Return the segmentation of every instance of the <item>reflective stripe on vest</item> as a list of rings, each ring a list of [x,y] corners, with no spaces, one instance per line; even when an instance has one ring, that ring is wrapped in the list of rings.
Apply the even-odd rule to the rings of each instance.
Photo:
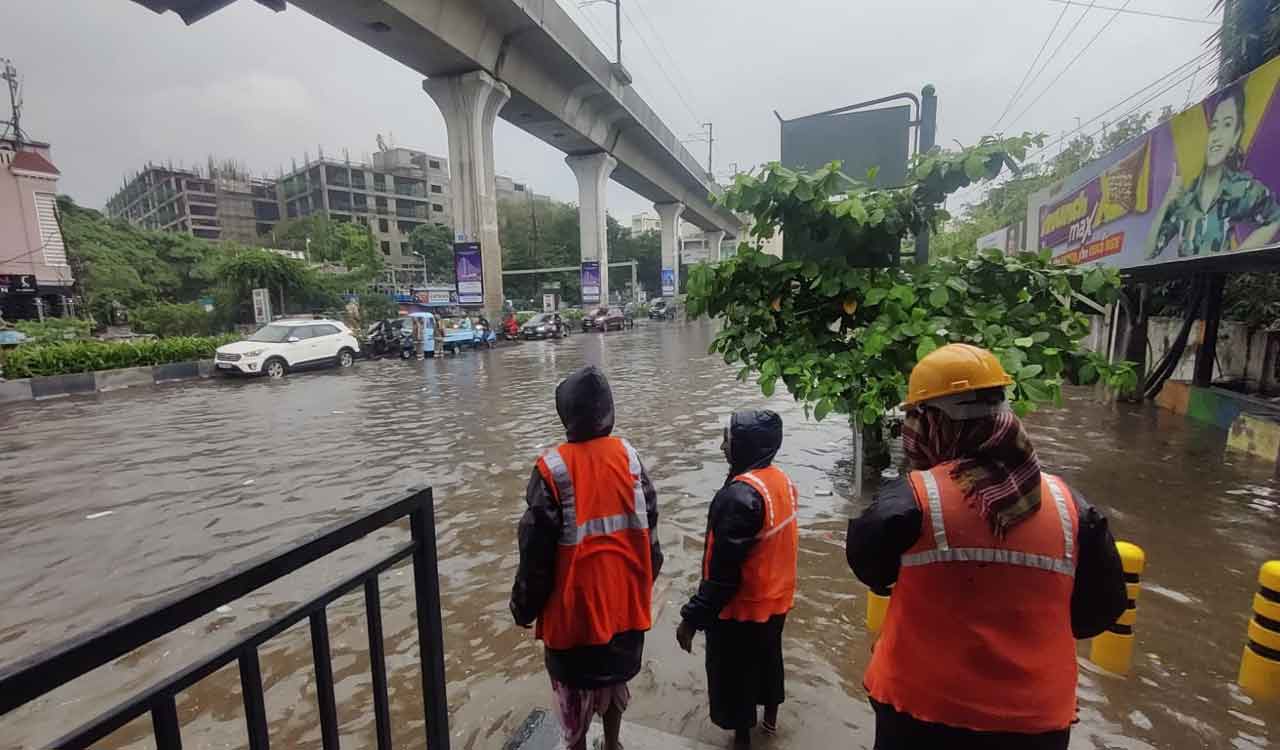
[[[642,468],[638,454],[628,441],[622,440],[628,456],[629,468],[633,481],[633,512],[617,514],[590,520],[578,526],[574,487],[568,468],[557,447],[543,455],[543,460],[550,471],[562,512],[562,527],[559,541],[560,545],[577,545],[588,537],[615,533],[624,530],[648,530],[647,509],[641,479]]]
[[[771,466],[764,469],[744,473],[733,477],[755,490],[762,500],[762,527],[755,537],[756,542],[743,563],[740,584],[734,595],[719,614],[720,619],[750,622],[765,622],[772,616],[789,612],[794,603],[798,549],[798,493],[794,484],[780,469]],[[708,528],[703,564],[703,577],[710,576],[710,559],[714,543],[714,533]]]
[[[949,562],[967,562],[998,563],[1036,568],[1075,577],[1074,545],[1072,523],[1067,505],[1068,500],[1059,479],[1050,475],[1044,475],[1060,521],[1064,544],[1064,556],[1060,558],[1008,549],[983,547],[951,548],[947,538],[940,490],[933,470],[920,473],[925,488],[935,547],[921,552],[903,555],[901,559],[902,566],[909,567]]]
[[[788,486],[790,493],[790,500],[789,515],[780,522],[775,524],[776,512],[774,500],[765,483],[752,472],[748,472],[734,478],[745,482],[756,489],[763,499],[766,511],[766,518],[761,531],[756,536],[756,540],[765,540],[785,529],[788,525],[796,522],[798,494],[794,484],[788,479]]]

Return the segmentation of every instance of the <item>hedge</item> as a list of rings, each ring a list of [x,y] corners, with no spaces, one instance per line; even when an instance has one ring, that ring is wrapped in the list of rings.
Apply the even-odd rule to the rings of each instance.
[[[102,370],[148,366],[213,358],[216,348],[239,339],[235,334],[215,337],[178,337],[162,339],[115,342],[88,340],[39,345],[22,345],[8,352],[4,365],[5,377],[12,379],[88,372]]]
[[[141,332],[153,334],[162,337],[208,336],[214,329],[212,315],[199,303],[176,304],[172,303],[158,303],[131,311],[131,320],[135,329]]]

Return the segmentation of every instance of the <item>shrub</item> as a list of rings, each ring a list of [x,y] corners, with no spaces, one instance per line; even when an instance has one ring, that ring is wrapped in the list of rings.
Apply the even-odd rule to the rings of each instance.
[[[18,378],[59,375],[111,369],[157,365],[213,358],[216,347],[239,339],[234,334],[214,337],[175,337],[163,339],[119,342],[89,341],[69,341],[40,345],[22,345],[9,352],[5,364],[6,378]]]
[[[580,308],[568,308],[560,311],[563,320],[570,322],[580,322],[583,318],[585,314],[584,310]]]
[[[20,321],[15,324],[16,329],[27,336],[26,344],[31,345],[55,343],[71,340],[87,338],[90,332],[90,322],[76,318],[50,318],[43,321]]]
[[[208,336],[212,331],[213,317],[198,303],[177,304],[173,303],[159,303],[137,309],[131,315],[135,330],[163,337],[188,336]]]

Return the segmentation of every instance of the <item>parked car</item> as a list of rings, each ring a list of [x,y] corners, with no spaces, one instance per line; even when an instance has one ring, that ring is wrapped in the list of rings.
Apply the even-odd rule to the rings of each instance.
[[[620,308],[599,307],[584,315],[582,322],[582,328],[584,332],[594,330],[604,331],[613,330],[623,330],[626,326],[626,317]]]
[[[360,351],[360,345],[355,335],[341,322],[327,319],[281,320],[264,326],[245,340],[225,345],[216,350],[215,360],[217,371],[227,374],[264,375],[274,378],[283,377],[291,371],[305,368],[325,366],[351,367]]]
[[[665,299],[658,299],[651,304],[648,317],[652,320],[672,320],[675,316],[675,305]]]
[[[568,328],[561,321],[557,320],[558,316],[554,313],[539,313],[526,321],[520,330],[520,338],[527,339],[562,338],[568,335]]]

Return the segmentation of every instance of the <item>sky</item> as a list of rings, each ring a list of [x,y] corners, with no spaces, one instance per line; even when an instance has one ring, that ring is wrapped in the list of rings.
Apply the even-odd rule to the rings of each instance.
[[[714,125],[713,171],[725,182],[732,172],[779,158],[779,129],[773,111],[793,117],[933,84],[939,92],[939,144],[971,143],[991,130],[1043,46],[1042,66],[998,128],[1006,132],[1037,131],[1061,137],[1199,55],[1215,26],[1086,8],[1127,4],[1122,0],[1069,6],[1048,0],[633,0],[623,0],[623,58],[638,92],[677,134],[698,138],[703,121]],[[157,15],[129,0],[4,0],[0,29],[0,58],[11,58],[24,81],[24,131],[50,143],[62,176],[59,188],[83,205],[100,208],[128,175],[147,163],[204,164],[208,156],[241,161],[257,174],[274,174],[309,153],[365,160],[380,133],[395,144],[447,155],[445,123],[414,72],[294,7],[279,15],[249,0],[242,0],[189,28],[174,14]],[[560,152],[499,119],[495,136],[496,169],[562,201],[577,202],[577,186]],[[1110,119],[1156,94],[1144,109],[1194,102],[1212,89],[1212,67],[1185,81],[1181,72],[1115,110]],[[557,0],[612,60],[614,7]],[[1128,9],[1207,19],[1214,0],[1127,0]],[[607,209],[622,220],[652,207],[645,199],[611,182]],[[686,147],[705,163],[707,142],[691,140]],[[7,102],[0,101],[0,118],[8,117]]]

